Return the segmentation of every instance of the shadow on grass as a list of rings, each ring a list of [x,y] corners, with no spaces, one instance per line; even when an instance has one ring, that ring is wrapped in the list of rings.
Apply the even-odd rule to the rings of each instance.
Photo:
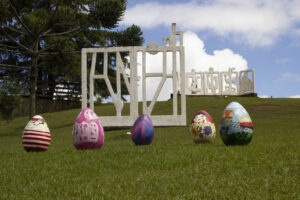
[[[3,131],[2,129],[3,133],[0,133],[0,137],[13,137],[17,136],[22,135],[24,127],[20,127],[22,126],[18,127],[17,127],[13,129],[14,128],[8,129],[10,131],[5,132],[5,130]]]
[[[70,124],[66,124],[57,126],[49,126],[50,132],[51,130],[52,129],[59,129],[69,127],[73,127],[74,123],[68,123]]]
[[[112,136],[110,136],[110,139],[113,140],[124,139],[128,139],[129,138],[130,140],[131,136],[131,135],[125,133],[127,132],[124,132],[124,133]]]
[[[15,137],[20,135],[21,137],[22,133],[23,132],[17,132],[15,133],[8,133],[0,134],[0,137]]]

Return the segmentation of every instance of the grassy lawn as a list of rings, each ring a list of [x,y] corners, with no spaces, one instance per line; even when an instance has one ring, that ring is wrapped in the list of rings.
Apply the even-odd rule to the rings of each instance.
[[[100,150],[77,151],[72,144],[72,127],[76,117],[80,110],[76,109],[53,113],[42,114],[48,124],[52,135],[51,145],[48,151],[43,153],[27,153],[23,148],[21,142],[22,132],[28,120],[27,117],[16,118],[8,124],[4,121],[0,121],[0,199],[300,199],[300,99],[275,99],[243,98],[194,97],[187,99],[187,116],[189,124],[195,113],[200,109],[205,110],[212,116],[216,124],[217,136],[214,142],[210,144],[194,144],[190,137],[188,127],[155,128],[155,135],[152,144],[148,146],[135,146],[131,140],[130,136],[125,134],[129,129],[124,130],[106,131],[104,145]],[[237,101],[243,105],[249,113],[254,125],[254,135],[250,144],[246,146],[225,146],[221,140],[218,130],[220,120],[223,110],[230,101]],[[171,102],[161,102],[155,106],[154,114],[162,114],[171,109]],[[114,113],[112,105],[96,106],[96,112],[99,116]],[[127,104],[124,112],[128,111]]]

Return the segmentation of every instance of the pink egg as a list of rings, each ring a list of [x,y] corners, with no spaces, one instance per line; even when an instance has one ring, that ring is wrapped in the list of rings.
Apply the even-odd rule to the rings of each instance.
[[[80,112],[75,121],[73,128],[72,136],[73,140],[73,143],[76,149],[99,149],[102,147],[104,140],[104,132],[102,124],[100,121],[99,117],[90,109],[89,108],[85,108]]]

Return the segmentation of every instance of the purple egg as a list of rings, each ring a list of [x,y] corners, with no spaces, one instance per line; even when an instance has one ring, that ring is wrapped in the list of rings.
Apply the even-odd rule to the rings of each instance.
[[[154,136],[154,128],[151,120],[149,116],[145,114],[143,114],[138,117],[133,126],[131,132],[131,137],[133,141],[136,145],[147,145],[151,144],[152,141]]]
[[[102,147],[104,140],[104,132],[103,127],[98,116],[91,109],[87,108],[85,108],[80,112],[75,121],[73,128],[72,136],[73,138],[73,143],[76,149],[99,149]]]

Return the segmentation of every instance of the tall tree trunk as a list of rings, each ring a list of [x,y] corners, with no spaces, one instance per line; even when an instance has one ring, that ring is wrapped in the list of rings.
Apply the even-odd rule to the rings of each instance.
[[[36,94],[37,84],[38,66],[38,42],[36,42],[34,46],[32,60],[31,72],[30,77],[30,94],[29,111],[29,119],[31,119],[36,113]]]
[[[55,82],[56,77],[55,76],[50,74],[52,72],[48,71],[48,89],[49,87],[47,95],[50,97],[48,97],[51,101],[54,97],[56,83]]]

